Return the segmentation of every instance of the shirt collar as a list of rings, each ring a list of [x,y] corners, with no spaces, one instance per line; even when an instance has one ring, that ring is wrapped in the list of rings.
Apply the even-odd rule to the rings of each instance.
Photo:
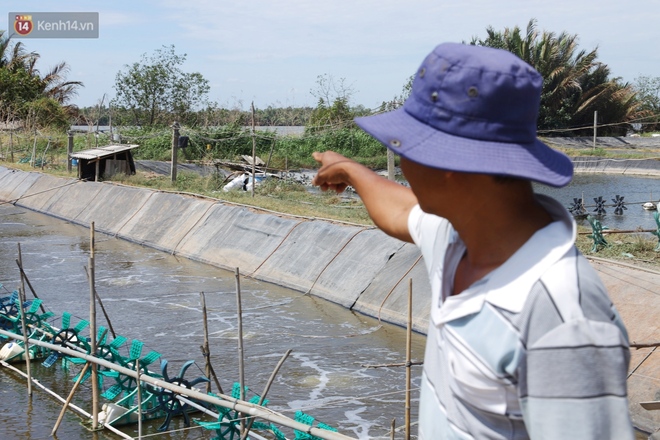
[[[536,194],[537,199],[553,218],[553,222],[538,231],[502,265],[459,295],[448,297],[439,309],[439,321],[445,322],[478,312],[483,306],[483,302],[487,301],[500,308],[516,313],[521,311],[532,287],[546,270],[554,264],[573,247],[577,231],[575,221],[565,208],[557,201],[545,195]]]

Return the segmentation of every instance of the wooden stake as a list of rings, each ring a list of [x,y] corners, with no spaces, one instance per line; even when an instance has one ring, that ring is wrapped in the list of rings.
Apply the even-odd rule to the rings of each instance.
[[[101,298],[95,288],[94,289],[94,294],[96,299],[101,307],[101,309],[103,313],[113,338],[116,338],[116,334],[111,323],[109,316],[106,311],[102,302]],[[89,281],[90,279],[90,275],[88,267],[84,267],[88,280]]]
[[[84,376],[91,364],[90,362],[87,362],[80,373],[79,376],[71,390],[61,410],[57,420],[50,435],[54,437],[60,425],[66,411],[78,387],[83,380]]]
[[[24,347],[24,355],[26,364],[27,382],[28,386],[27,388],[29,397],[32,395],[32,385],[30,357],[28,338],[28,331],[25,319],[25,312],[23,304],[26,301],[25,296],[25,279],[22,271],[21,273],[21,285],[19,289],[19,301],[18,308],[20,316],[23,336]],[[18,257],[19,267],[22,267],[22,256],[20,244],[18,242]]]
[[[240,274],[238,266],[235,271],[237,302],[238,335],[238,353],[239,369],[240,401],[245,401],[244,390],[245,383],[244,370],[244,357],[243,340],[242,317],[241,292],[240,287]],[[241,416],[240,430],[241,436],[245,430],[245,419]]]
[[[92,355],[96,355],[97,347],[96,339],[97,335],[96,311],[95,284],[95,225],[93,221],[90,226],[90,245],[89,268],[90,313],[90,347]],[[98,377],[98,369],[96,364],[93,364],[91,373],[92,385],[92,430],[98,429],[98,412],[99,400]]]
[[[10,149],[10,160],[12,164],[14,162],[13,147],[13,127],[10,132],[10,141],[9,145]]]
[[[255,113],[254,104],[252,101],[251,106],[251,125],[252,147],[252,183],[253,183],[251,192],[251,196],[254,197],[255,188],[256,184],[255,170],[256,162],[256,152],[255,117]]]
[[[387,164],[388,176],[388,180],[393,181],[395,180],[395,162],[394,153],[390,150],[388,148],[387,153]]]
[[[137,409],[138,421],[138,439],[140,440],[142,437],[142,407],[141,409],[142,401],[141,391],[140,376],[140,360],[136,359],[135,367],[136,373],[137,395],[137,405],[138,411]]]
[[[177,160],[179,137],[179,127],[180,129],[179,123],[175,121],[171,127],[173,129],[172,144],[171,159],[172,163],[171,164],[171,180],[174,184],[177,179]]]
[[[215,383],[218,389],[218,393],[224,394],[223,390],[221,386],[213,368],[211,364],[210,355],[210,350],[208,338],[208,333],[207,312],[204,292],[200,292],[201,299],[203,316],[204,336],[204,344],[200,347],[203,354],[205,358],[205,373],[207,378],[213,377]],[[206,385],[206,389],[207,395],[211,390],[211,385],[209,381]]]
[[[203,324],[204,340],[202,348],[202,352],[205,357],[205,374],[207,378],[211,378],[210,355],[208,336],[208,332],[207,313],[204,291],[200,293],[201,300],[203,319]],[[208,394],[211,390],[211,385],[210,381],[206,383],[206,393]]]
[[[412,304],[413,280],[411,277],[409,280],[408,311],[407,331],[406,338],[406,384],[405,407],[405,436],[406,440],[410,440],[410,431],[411,395],[411,349],[412,327]]]
[[[595,151],[596,146],[597,132],[597,111],[594,111],[594,115],[593,134],[593,148]]]
[[[54,427],[51,433],[51,436],[54,436],[61,422],[66,411],[70,405],[70,403],[78,387],[82,382],[87,371],[90,366],[97,366],[88,361],[84,366],[70,392],[68,397],[65,402]],[[107,331],[105,329],[103,336]]]
[[[263,391],[257,404],[262,405],[269,390],[279,370],[292,351],[290,348],[283,356],[280,360],[276,366],[269,379]],[[240,440],[244,440],[246,439],[253,424],[255,419],[251,418],[249,421],[247,426],[240,439]]]
[[[39,299],[26,274],[22,266],[22,262],[17,259],[18,260],[15,260],[19,268],[21,275],[21,276],[27,284],[31,291],[34,297],[34,298]],[[45,313],[45,309],[42,303],[40,306],[42,313]]]
[[[31,155],[30,165],[34,168],[36,165],[36,151],[37,137],[37,133],[35,128],[35,133],[33,146],[32,157]]]
[[[394,440],[395,436],[395,429],[396,419],[392,419],[391,425],[390,438],[392,440]]]

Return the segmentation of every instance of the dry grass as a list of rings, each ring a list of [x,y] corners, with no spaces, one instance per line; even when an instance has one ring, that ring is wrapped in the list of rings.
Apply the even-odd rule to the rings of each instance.
[[[203,177],[193,173],[178,173],[176,185],[172,184],[170,177],[149,173],[140,172],[132,176],[113,176],[112,181],[133,186],[152,188],[158,190],[191,193],[223,201],[290,215],[341,221],[370,226],[374,226],[361,200],[357,197],[332,193],[311,192],[302,184],[292,181],[276,179],[266,180],[263,184],[256,187],[254,197],[251,191],[238,190],[226,192],[221,189],[226,182],[214,176]]]
[[[603,236],[608,245],[598,245],[594,252],[594,240],[589,236],[591,232],[590,228],[581,228],[576,241],[576,245],[583,254],[603,258],[625,262],[631,264],[654,269],[660,269],[660,251],[655,251],[658,244],[658,238],[648,232],[630,233],[604,233]]]
[[[253,198],[251,192],[241,191],[223,192],[222,188],[226,182],[214,176],[203,177],[193,173],[179,172],[176,184],[172,183],[170,177],[149,172],[139,172],[134,176],[117,175],[108,180],[131,186],[150,188],[157,190],[196,194],[227,202],[290,215],[340,221],[370,226],[374,226],[358,196],[332,193],[310,192],[308,188],[298,183],[286,180],[272,179],[257,187]],[[593,251],[593,240],[587,236],[591,233],[590,228],[581,227],[576,244],[582,253],[660,270],[660,251],[655,250],[659,240],[651,233],[604,233],[608,246],[599,246]],[[57,176],[70,178],[76,176],[67,172],[63,165],[46,165],[43,170],[24,163],[11,165],[11,167],[27,171],[43,172]]]

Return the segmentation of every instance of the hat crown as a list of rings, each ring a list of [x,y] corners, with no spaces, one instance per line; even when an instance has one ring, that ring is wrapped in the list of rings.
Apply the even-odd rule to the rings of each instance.
[[[438,46],[425,58],[414,79],[411,95],[404,104],[405,111],[423,123],[449,134],[486,141],[526,143],[534,142],[536,138],[536,126],[543,80],[540,74],[532,67],[508,51],[486,47],[452,43],[445,43]]]

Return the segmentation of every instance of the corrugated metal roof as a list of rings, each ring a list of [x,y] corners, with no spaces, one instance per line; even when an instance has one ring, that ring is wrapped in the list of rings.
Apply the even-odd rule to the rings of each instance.
[[[127,144],[123,145],[110,145],[81,151],[77,152],[71,154],[71,158],[84,159],[89,160],[102,158],[110,156],[130,150],[138,147],[140,145],[132,144]]]

